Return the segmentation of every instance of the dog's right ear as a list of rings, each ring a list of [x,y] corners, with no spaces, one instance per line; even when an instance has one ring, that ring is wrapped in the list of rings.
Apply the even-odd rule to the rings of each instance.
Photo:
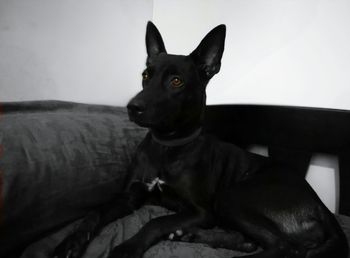
[[[161,53],[166,53],[166,51],[162,37],[155,25],[150,21],[147,23],[146,36],[146,46],[148,57],[156,56],[157,55]]]

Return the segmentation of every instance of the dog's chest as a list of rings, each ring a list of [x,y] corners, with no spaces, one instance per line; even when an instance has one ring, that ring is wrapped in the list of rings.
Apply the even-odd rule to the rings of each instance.
[[[189,144],[183,146],[167,148],[155,143],[147,136],[136,154],[137,161],[134,167],[138,171],[134,171],[134,180],[140,182],[144,183],[149,192],[155,192],[161,196],[178,196],[182,199],[207,199],[213,194],[217,185],[217,181],[220,177],[220,166],[216,169],[215,165],[218,158],[213,152],[214,148],[211,140],[201,135],[199,138]]]
[[[161,193],[163,190],[163,188],[162,188],[165,183],[166,185],[166,182],[158,177],[155,178],[151,181],[145,182],[143,183],[147,186],[147,190],[150,192],[154,191],[155,190],[159,190]]]
[[[195,169],[198,160],[194,159],[189,159],[188,156],[181,152],[169,150],[165,150],[161,148],[147,148],[138,155],[138,159],[136,165],[137,174],[135,179],[144,183],[150,191],[157,189],[161,191],[164,185],[176,188],[182,188],[186,181],[192,180],[188,177],[192,177],[196,174]]]
[[[162,155],[158,156],[156,152],[149,152],[141,154],[141,155],[136,166],[137,175],[134,181],[143,183],[146,189],[150,194],[151,201],[156,203],[171,210],[178,211],[182,209],[186,205],[188,197],[191,187],[189,187],[189,183],[195,181],[192,180],[193,172],[186,161],[185,163],[182,159],[167,159]]]
[[[180,160],[170,163],[150,162],[145,166],[142,167],[142,171],[139,178],[142,182],[146,184],[149,190],[150,191],[156,189],[161,190],[163,185],[173,186],[177,186],[181,180],[182,181],[185,176],[189,174],[194,174],[189,172],[189,170],[193,170],[190,167],[186,166]]]

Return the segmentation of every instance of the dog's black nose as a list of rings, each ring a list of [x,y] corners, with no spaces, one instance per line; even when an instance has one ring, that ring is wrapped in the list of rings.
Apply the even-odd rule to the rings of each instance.
[[[138,101],[134,99],[135,100],[130,101],[127,106],[129,113],[132,113],[130,114],[138,116],[140,115],[145,111],[145,107],[146,108],[144,103],[140,101]]]

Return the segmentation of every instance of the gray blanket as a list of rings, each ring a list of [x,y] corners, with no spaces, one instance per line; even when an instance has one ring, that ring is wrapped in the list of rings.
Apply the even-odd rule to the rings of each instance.
[[[138,232],[141,227],[152,218],[164,215],[171,213],[170,212],[160,207],[152,206],[146,206],[128,216],[107,225],[97,237],[90,244],[83,258],[107,258],[109,253],[112,249],[115,246],[126,240]],[[195,257],[200,258],[226,258],[243,253],[222,249],[214,249],[203,244],[197,244],[181,242],[174,242],[167,240],[169,241],[163,241],[154,246],[147,251],[144,256],[146,258],[191,258]],[[71,224],[59,231],[30,246],[20,258],[48,258],[50,253],[54,248],[80,221],[80,220]]]

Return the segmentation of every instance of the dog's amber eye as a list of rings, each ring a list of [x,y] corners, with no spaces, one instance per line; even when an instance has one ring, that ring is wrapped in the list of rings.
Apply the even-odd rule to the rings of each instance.
[[[149,74],[147,70],[145,70],[142,74],[143,81],[144,80],[148,80],[149,78]]]
[[[174,77],[171,81],[171,85],[176,88],[183,86],[184,83],[183,82],[179,77]]]

